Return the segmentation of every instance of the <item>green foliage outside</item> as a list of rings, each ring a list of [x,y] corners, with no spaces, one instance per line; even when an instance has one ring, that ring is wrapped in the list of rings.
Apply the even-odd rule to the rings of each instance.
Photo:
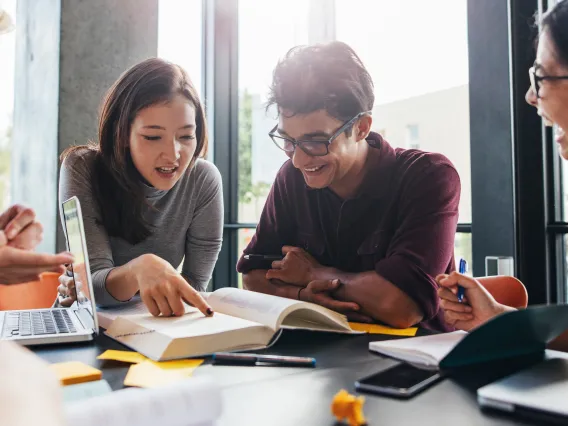
[[[239,202],[247,204],[253,202],[260,197],[266,196],[270,189],[272,183],[258,182],[253,185],[252,180],[252,128],[253,124],[252,119],[252,97],[246,89],[241,96],[239,108],[239,131],[238,154],[238,177],[239,175],[238,190]]]
[[[238,154],[238,180],[239,202],[243,203],[247,203],[251,201],[252,187],[252,98],[249,92],[245,90],[240,99],[239,112],[239,131]]]

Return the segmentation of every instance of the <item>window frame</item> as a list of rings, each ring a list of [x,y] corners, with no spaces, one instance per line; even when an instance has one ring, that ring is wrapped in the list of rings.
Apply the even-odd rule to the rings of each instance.
[[[205,94],[211,137],[214,141],[213,160],[223,176],[224,220],[223,244],[213,276],[212,290],[227,286],[238,287],[238,275],[236,271],[236,264],[238,257],[238,230],[243,229],[256,229],[256,223],[242,223],[238,221],[238,70],[238,23],[239,0],[212,0],[204,2],[204,76]],[[309,17],[310,26],[309,43],[332,41],[335,37],[335,12],[334,3],[327,0],[310,0]],[[472,233],[472,223],[462,223],[457,226],[457,233]]]

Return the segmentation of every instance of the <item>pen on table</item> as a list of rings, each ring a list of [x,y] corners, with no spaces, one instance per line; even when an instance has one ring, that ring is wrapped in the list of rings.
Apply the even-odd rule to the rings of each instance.
[[[284,356],[276,355],[264,355],[245,353],[231,353],[222,352],[218,353],[214,353],[212,356],[213,363],[217,365],[240,365],[251,366],[258,365],[260,363],[272,364],[276,366],[314,367],[317,364],[315,358],[307,357]]]
[[[467,263],[465,259],[461,258],[459,262],[459,268],[458,272],[461,274],[465,274],[467,271]],[[457,294],[458,302],[461,303],[463,302],[464,294],[465,290],[463,286],[458,285],[458,289]]]
[[[246,254],[245,256],[244,254],[244,259],[249,260],[255,260],[274,261],[278,261],[283,259],[283,255],[272,255],[252,254]]]

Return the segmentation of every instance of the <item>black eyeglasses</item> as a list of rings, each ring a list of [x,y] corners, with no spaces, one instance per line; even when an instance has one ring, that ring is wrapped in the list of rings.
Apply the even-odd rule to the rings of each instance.
[[[371,114],[371,111],[367,111],[358,114],[338,128],[329,139],[323,139],[297,140],[287,137],[283,137],[276,133],[278,126],[277,124],[269,133],[270,138],[272,139],[276,146],[288,154],[293,153],[298,145],[308,156],[326,156],[329,152],[329,146],[339,135],[345,131],[364,115]]]
[[[568,75],[560,76],[547,76],[549,75],[542,76],[536,75],[536,71],[540,68],[538,64],[534,64],[529,70],[529,74],[530,78],[531,86],[536,95],[537,98],[541,98],[540,97],[539,91],[541,87],[541,82],[547,80],[551,81],[564,80],[568,80]]]

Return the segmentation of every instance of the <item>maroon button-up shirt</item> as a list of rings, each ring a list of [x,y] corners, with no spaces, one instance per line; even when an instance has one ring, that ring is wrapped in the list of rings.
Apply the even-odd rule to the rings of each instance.
[[[268,197],[254,236],[243,254],[280,254],[283,245],[300,247],[309,252],[320,264],[353,273],[373,270],[403,291],[416,302],[424,314],[424,321],[419,325],[436,330],[446,330],[437,294],[436,275],[453,271],[455,266],[453,253],[461,185],[458,173],[450,161],[440,154],[391,147],[380,135],[372,132],[367,139],[370,146],[369,155],[373,165],[356,197],[344,201],[328,188],[318,190],[307,187],[301,172],[294,167],[291,161],[286,162],[279,171]],[[270,269],[270,263],[259,263],[241,258],[236,266],[239,272],[246,273],[254,269]]]

